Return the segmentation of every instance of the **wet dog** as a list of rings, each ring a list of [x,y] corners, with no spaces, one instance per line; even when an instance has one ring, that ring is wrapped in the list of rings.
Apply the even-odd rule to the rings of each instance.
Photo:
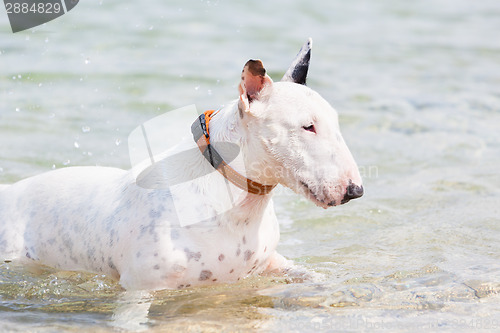
[[[341,135],[336,112],[319,94],[305,86],[312,43],[310,39],[303,47],[281,81],[273,83],[260,60],[250,60],[244,66],[239,87],[239,98],[217,112],[208,112],[193,120],[193,138],[181,144],[182,149],[191,148],[191,154],[179,154],[167,164],[161,155],[154,169],[143,175],[151,185],[163,179],[191,179],[188,185],[174,192],[170,188],[138,186],[135,172],[103,167],[73,167],[56,170],[0,187],[0,254],[6,259],[22,258],[60,269],[100,272],[114,276],[127,289],[149,289],[180,288],[210,283],[235,281],[250,275],[285,268],[288,262],[276,252],[279,237],[279,225],[273,208],[272,189],[278,184],[288,187],[323,208],[342,204],[363,194],[360,175],[356,164]],[[226,160],[223,152],[216,151],[214,141],[238,145],[241,159]],[[204,212],[206,218],[198,223],[186,224],[179,220],[179,209]],[[232,198],[232,209],[223,209],[221,197],[227,196],[228,187]],[[174,203],[184,203],[183,209]]]

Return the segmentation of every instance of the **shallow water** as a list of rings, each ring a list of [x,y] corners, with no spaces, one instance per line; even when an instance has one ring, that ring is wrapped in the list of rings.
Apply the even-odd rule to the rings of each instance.
[[[8,263],[0,264],[0,329],[12,331],[142,330],[226,331],[247,330],[312,332],[337,330],[442,331],[493,331],[500,326],[500,176],[500,87],[500,4],[496,1],[357,1],[318,2],[286,1],[251,3],[221,1],[124,3],[116,1],[82,2],[70,13],[43,26],[12,35],[3,9],[0,20],[0,183],[8,183],[55,168],[76,165],[104,165],[129,168],[127,136],[137,125],[167,111],[195,103],[199,110],[214,108],[236,97],[236,87],[243,64],[251,57],[261,58],[273,79],[278,81],[302,43],[311,35],[314,45],[308,85],[319,92],[339,110],[342,132],[364,176],[365,197],[326,211],[281,188],[276,191],[276,209],[281,222],[282,236],[279,249],[282,254],[323,277],[304,282],[290,277],[257,277],[235,284],[143,295],[124,292],[114,281],[100,275],[57,271]]]

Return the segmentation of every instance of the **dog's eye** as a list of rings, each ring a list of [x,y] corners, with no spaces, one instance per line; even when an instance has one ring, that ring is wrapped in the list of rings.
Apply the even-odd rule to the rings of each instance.
[[[303,126],[303,129],[310,132],[315,133],[316,133],[315,127],[312,123],[311,125],[305,126]]]

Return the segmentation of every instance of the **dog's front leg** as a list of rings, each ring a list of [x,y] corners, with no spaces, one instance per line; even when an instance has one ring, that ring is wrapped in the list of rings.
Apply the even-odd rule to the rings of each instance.
[[[271,258],[269,263],[264,273],[273,274],[280,274],[292,279],[292,281],[297,282],[304,282],[305,280],[314,281],[319,281],[324,278],[323,274],[315,272],[310,270],[305,267],[294,264],[292,260],[287,259],[275,251]]]
[[[290,260],[288,260],[284,257],[275,251],[273,255],[271,257],[268,265],[265,270],[265,272],[270,273],[282,273],[287,270],[293,267],[293,262]]]

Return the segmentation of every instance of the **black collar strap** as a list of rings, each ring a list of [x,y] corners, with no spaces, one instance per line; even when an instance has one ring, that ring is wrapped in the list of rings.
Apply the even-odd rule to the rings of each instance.
[[[192,125],[191,130],[193,137],[199,148],[202,154],[216,170],[220,172],[224,177],[236,186],[250,193],[260,195],[265,195],[271,192],[276,185],[265,185],[251,180],[243,176],[230,167],[213,147],[210,143],[209,127],[209,123],[212,117],[215,115],[214,110],[208,110],[197,118]]]

